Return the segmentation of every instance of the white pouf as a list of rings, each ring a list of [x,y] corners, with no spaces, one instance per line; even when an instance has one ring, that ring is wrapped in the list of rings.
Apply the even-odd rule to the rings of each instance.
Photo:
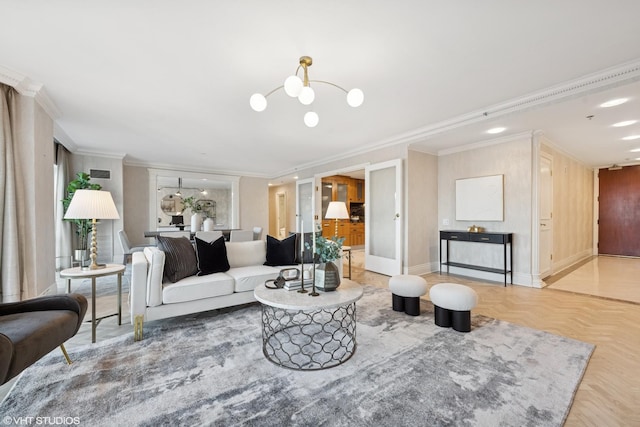
[[[419,297],[427,293],[427,283],[422,277],[414,275],[394,275],[389,280],[389,288],[392,293],[392,306],[394,311],[403,311],[407,314],[415,316],[420,315]]]
[[[435,324],[442,327],[453,327],[454,330],[462,332],[469,332],[471,328],[470,323],[470,310],[476,306],[478,301],[478,297],[476,292],[468,286],[452,283],[440,283],[433,286],[429,291],[430,298],[435,308]]]

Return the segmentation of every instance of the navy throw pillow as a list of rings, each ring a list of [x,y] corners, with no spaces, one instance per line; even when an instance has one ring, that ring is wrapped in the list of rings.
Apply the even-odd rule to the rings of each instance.
[[[263,265],[274,266],[297,265],[295,252],[296,246],[296,235],[294,234],[282,240],[279,240],[269,235],[267,236],[266,261]]]
[[[196,250],[198,269],[199,270],[197,274],[200,276],[221,272],[225,272],[230,269],[230,265],[228,261],[225,240],[222,236],[211,242],[205,241],[196,237],[195,239],[196,245]]]

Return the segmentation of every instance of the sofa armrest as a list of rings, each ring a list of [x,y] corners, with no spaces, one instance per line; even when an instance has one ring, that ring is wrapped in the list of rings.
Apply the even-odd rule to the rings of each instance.
[[[146,310],[147,280],[147,275],[148,265],[147,260],[143,252],[136,252],[132,254],[132,267],[130,293],[130,301],[131,321],[135,326],[135,317],[139,315],[144,315]]]

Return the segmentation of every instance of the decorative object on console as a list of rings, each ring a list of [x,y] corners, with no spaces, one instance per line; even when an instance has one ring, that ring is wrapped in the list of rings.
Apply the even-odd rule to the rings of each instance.
[[[289,97],[296,97],[304,105],[309,105],[315,100],[315,93],[311,87],[310,83],[318,83],[327,84],[341,90],[347,94],[347,104],[353,107],[358,107],[363,103],[364,97],[362,90],[355,88],[349,91],[338,85],[327,81],[317,80],[309,80],[308,69],[312,64],[312,58],[308,56],[302,56],[299,60],[299,65],[294,75],[288,77],[285,81],[283,86],[280,86],[272,90],[265,95],[258,93],[253,94],[250,99],[250,105],[253,110],[259,112],[264,111],[267,106],[267,97],[282,88]],[[315,127],[319,121],[319,117],[317,113],[313,111],[308,111],[304,117],[304,122],[307,127]],[[303,70],[303,79],[298,78],[298,74],[301,67]]]
[[[186,277],[192,276],[198,273],[198,263],[194,249],[189,239],[183,237],[175,238],[163,236],[157,236],[158,245],[158,249],[164,252],[165,256],[164,269],[164,278],[173,283],[174,283]]]
[[[73,197],[64,216],[65,219],[90,219],[92,226],[91,253],[91,263],[88,268],[92,270],[103,268],[106,266],[97,264],[97,244],[96,221],[99,219],[119,219],[119,215],[110,192],[107,191],[80,189],[74,192]]]

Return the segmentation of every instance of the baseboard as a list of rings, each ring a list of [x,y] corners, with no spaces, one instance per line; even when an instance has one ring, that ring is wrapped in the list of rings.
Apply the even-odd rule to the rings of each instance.
[[[423,275],[438,271],[437,266],[437,261],[432,263],[425,263],[417,265],[411,266],[406,266],[403,268],[404,274],[417,275]]]
[[[574,255],[564,259],[558,262],[554,262],[552,269],[552,275],[557,274],[593,256],[592,249],[587,249]]]

